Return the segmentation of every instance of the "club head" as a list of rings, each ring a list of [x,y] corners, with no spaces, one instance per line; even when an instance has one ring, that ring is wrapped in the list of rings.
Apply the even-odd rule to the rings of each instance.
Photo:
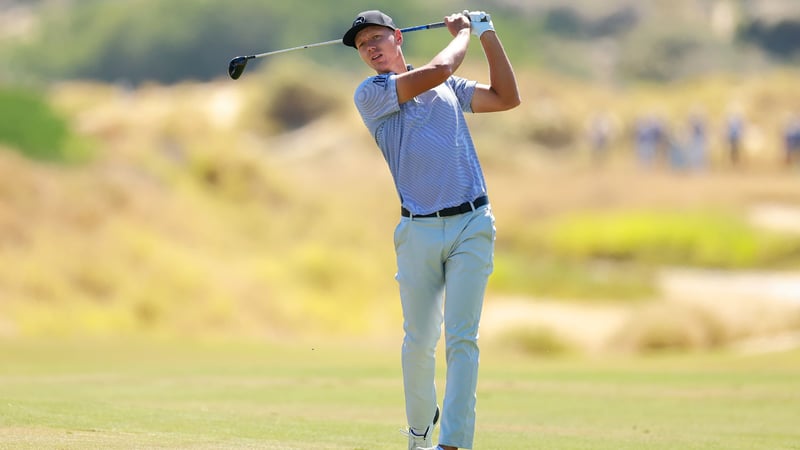
[[[231,78],[235,80],[239,78],[245,69],[248,61],[251,57],[244,56],[240,56],[231,60],[229,64],[228,72]]]

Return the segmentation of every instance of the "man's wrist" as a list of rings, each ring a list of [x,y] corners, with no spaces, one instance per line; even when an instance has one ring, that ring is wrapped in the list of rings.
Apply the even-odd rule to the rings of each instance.
[[[496,34],[496,31],[493,29],[485,29],[487,30],[483,30],[478,37],[479,39],[483,37],[488,32],[492,32],[490,33]]]
[[[465,11],[464,14],[470,18],[472,34],[476,35],[479,39],[486,31],[494,31],[493,23],[492,23],[490,15],[483,11],[475,11],[471,12]]]

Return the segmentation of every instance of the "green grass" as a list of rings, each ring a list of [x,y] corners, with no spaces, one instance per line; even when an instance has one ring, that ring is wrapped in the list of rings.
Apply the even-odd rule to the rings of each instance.
[[[403,448],[405,439],[396,430],[404,424],[399,359],[396,345],[347,346],[322,340],[284,346],[250,343],[180,343],[161,341],[17,341],[0,342],[0,440],[2,448],[167,448],[382,449]],[[800,352],[748,356],[721,355],[663,356],[658,358],[597,361],[570,359],[527,359],[495,349],[485,349],[482,361],[475,449],[540,449],[797,449],[800,436],[796,421],[800,390]]]
[[[734,269],[772,266],[796,260],[800,243],[799,238],[757,229],[737,215],[708,212],[637,212],[610,214],[579,214],[554,224],[548,238],[550,248],[559,254],[582,260],[588,258],[599,258],[611,260],[634,261],[659,265],[680,264],[703,267],[730,268]]]

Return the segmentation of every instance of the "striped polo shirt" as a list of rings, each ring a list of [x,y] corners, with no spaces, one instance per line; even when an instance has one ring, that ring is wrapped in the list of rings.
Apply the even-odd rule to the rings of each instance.
[[[396,73],[389,73],[368,77],[355,91],[354,100],[361,117],[374,138],[389,166],[402,206],[416,215],[423,215],[471,201],[487,192],[483,173],[463,113],[472,111],[470,106],[477,82],[451,76],[447,81],[403,104],[399,104],[396,87]]]

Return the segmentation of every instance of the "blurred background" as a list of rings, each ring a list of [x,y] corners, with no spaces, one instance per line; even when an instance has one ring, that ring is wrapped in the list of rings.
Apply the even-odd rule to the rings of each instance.
[[[339,38],[359,11],[377,7],[368,1],[186,0],[0,0],[0,336],[11,338],[79,336],[125,336],[236,337],[279,340],[313,336],[394,340],[402,333],[391,237],[400,209],[388,169],[352,104],[353,89],[370,73],[353,50],[335,45],[251,61],[240,81],[226,77],[230,58]],[[438,21],[455,10],[488,10],[517,71],[524,104],[511,112],[468,117],[485,170],[498,228],[495,269],[487,294],[482,331],[483,342],[538,355],[731,349],[754,351],[800,347],[800,3],[793,0],[560,0],[412,1],[380,5],[402,27]],[[403,46],[409,63],[423,65],[451,39],[444,29],[409,33]],[[486,82],[488,77],[480,47],[475,42],[460,75]]]

